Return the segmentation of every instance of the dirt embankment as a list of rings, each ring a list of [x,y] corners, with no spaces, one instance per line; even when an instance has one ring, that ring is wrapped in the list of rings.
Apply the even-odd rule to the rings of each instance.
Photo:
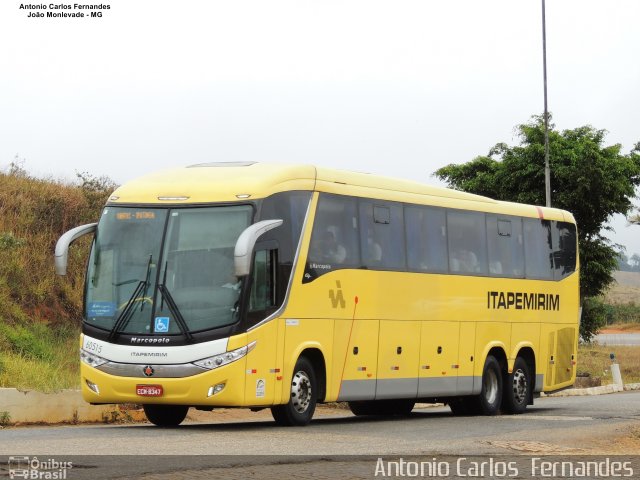
[[[621,304],[640,303],[640,272],[628,272],[616,271],[614,274],[615,281],[605,295],[605,299],[606,303],[615,304]]]

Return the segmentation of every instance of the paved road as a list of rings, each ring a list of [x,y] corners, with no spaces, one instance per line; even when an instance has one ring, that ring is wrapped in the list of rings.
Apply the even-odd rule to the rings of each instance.
[[[616,333],[614,334],[600,334],[595,337],[595,339],[600,345],[619,346],[636,346],[640,345],[640,333]]]
[[[197,472],[221,472],[230,465],[242,465],[244,478],[268,478],[255,472],[272,471],[275,479],[281,462],[302,476],[302,472],[313,468],[309,462],[335,461],[335,455],[409,455],[428,456],[459,455],[493,455],[507,453],[579,453],[601,451],[609,437],[633,426],[640,431],[640,391],[601,396],[542,398],[523,415],[490,417],[454,417],[446,407],[417,409],[408,418],[386,419],[356,418],[341,409],[322,416],[304,428],[282,428],[265,419],[217,423],[215,411],[211,413],[210,422],[189,423],[176,429],[162,429],[144,424],[12,428],[0,430],[0,455],[37,455],[39,459],[62,458],[66,455],[127,455],[118,458],[74,457],[76,468],[67,478],[164,478],[163,471],[189,472],[184,478],[198,478]],[[347,469],[370,464],[376,459],[366,458],[359,463],[355,461],[331,463],[346,476],[329,476],[325,478],[361,478]],[[170,455],[198,455],[198,457],[174,457]],[[136,457],[142,454],[152,454],[156,457]],[[274,455],[298,456],[280,458]],[[321,455],[313,458],[304,456]]]

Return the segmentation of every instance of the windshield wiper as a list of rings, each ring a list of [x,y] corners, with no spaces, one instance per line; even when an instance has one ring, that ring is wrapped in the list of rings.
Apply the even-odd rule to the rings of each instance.
[[[173,312],[175,318],[181,332],[187,337],[188,341],[193,341],[193,336],[189,330],[187,325],[180,311],[171,294],[163,282],[162,284],[158,284],[158,290],[160,291],[162,299],[167,303],[169,310]]]
[[[133,306],[134,301],[136,300],[144,288],[145,284],[145,281],[139,281],[139,282],[134,291],[128,300],[124,308],[118,317],[112,328],[109,333],[108,339],[111,341],[115,339],[120,331],[122,330],[128,321],[134,309]]]
[[[151,270],[152,260],[152,255],[150,255],[149,258],[146,274],[143,292],[142,296],[143,300],[140,309],[141,313],[144,307],[144,298],[146,297],[148,289],[149,283],[149,279]]]
[[[145,280],[140,280],[137,285],[132,294],[128,300],[109,333],[108,339],[111,341],[115,339],[120,332],[127,324],[134,310],[134,303],[139,297],[141,292],[143,300],[141,307],[141,312],[144,305],[144,298],[148,289],[149,279],[152,262],[152,256],[150,254],[145,277]],[[122,285],[134,282],[136,280],[130,280],[117,285]]]
[[[164,310],[164,302],[166,301],[169,308],[173,313],[176,319],[179,328],[183,334],[187,337],[188,341],[192,341],[193,337],[178,307],[166,286],[167,273],[168,269],[168,262],[165,262],[162,283],[157,285],[161,295],[161,301],[160,310]]]

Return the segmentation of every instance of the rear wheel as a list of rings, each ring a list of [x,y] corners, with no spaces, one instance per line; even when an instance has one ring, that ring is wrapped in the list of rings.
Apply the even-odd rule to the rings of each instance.
[[[531,394],[531,379],[528,366],[522,357],[517,357],[513,368],[512,373],[505,375],[504,393],[502,403],[503,410],[507,413],[516,414],[520,414],[524,412],[529,402]]]
[[[290,397],[288,403],[284,405],[279,405],[271,408],[272,415],[277,424],[283,426],[302,426],[307,425],[311,421],[316,405],[318,391],[315,372],[311,363],[306,357],[300,357],[296,364],[291,382]]]
[[[478,413],[485,415],[495,415],[499,413],[503,395],[502,391],[503,385],[503,378],[500,365],[494,356],[488,356],[485,363],[483,371],[481,393],[476,399]]]
[[[415,405],[415,401],[411,399],[397,399],[395,400],[361,401],[349,402],[348,401],[349,407],[354,415],[359,416],[373,415],[382,416],[400,415],[405,416],[409,414],[413,409]]]
[[[174,427],[179,425],[186,417],[189,407],[181,405],[165,405],[145,404],[143,406],[147,419],[156,426],[167,427]]]

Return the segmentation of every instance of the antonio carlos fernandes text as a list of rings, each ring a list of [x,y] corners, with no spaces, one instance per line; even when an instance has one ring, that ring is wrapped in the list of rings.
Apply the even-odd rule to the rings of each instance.
[[[461,457],[454,461],[438,461],[435,457],[428,461],[408,461],[401,458],[396,461],[388,461],[378,458],[375,469],[375,477],[447,477],[451,476],[476,478],[497,477],[554,478],[583,478],[634,477],[634,471],[630,461],[621,461],[604,458],[589,460],[550,460],[539,457],[521,458],[516,461],[497,460],[493,458],[472,460],[465,457]]]

